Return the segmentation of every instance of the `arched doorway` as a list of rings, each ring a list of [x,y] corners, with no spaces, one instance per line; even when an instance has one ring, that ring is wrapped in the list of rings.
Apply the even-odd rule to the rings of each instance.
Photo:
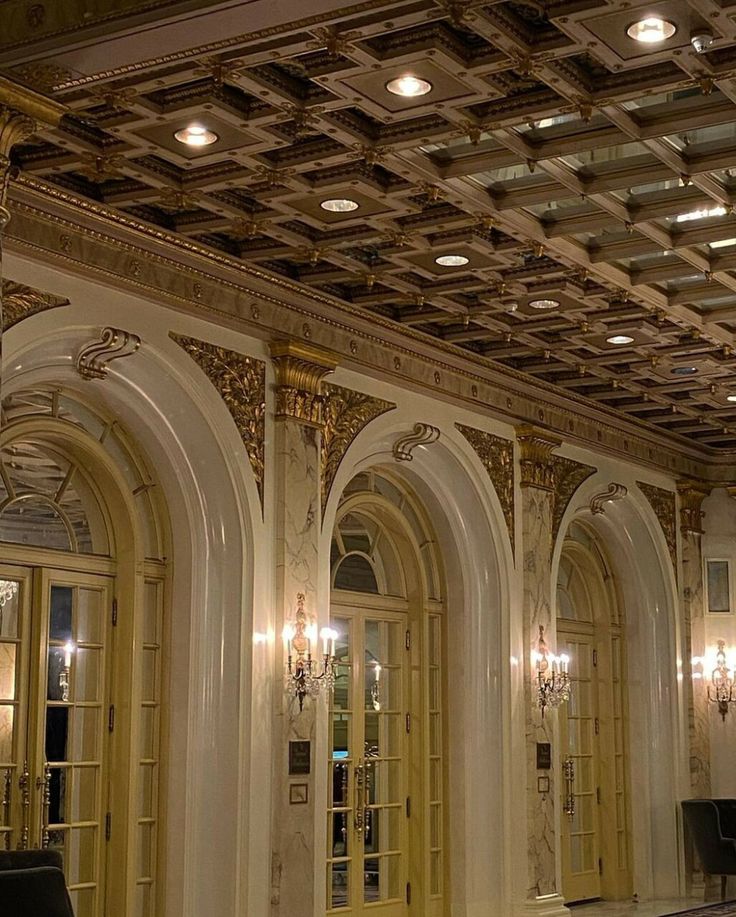
[[[609,562],[593,534],[585,525],[575,521],[569,528],[562,547],[557,582],[557,640],[559,651],[570,655],[572,689],[569,701],[560,708],[562,889],[567,902],[602,898],[619,900],[632,894],[631,838],[628,783],[627,682],[625,627],[623,608]]]
[[[3,403],[5,419],[0,440],[0,779],[3,792],[0,813],[0,844],[6,849],[44,847],[60,851],[76,917],[134,913],[146,917],[157,914],[157,852],[161,822],[158,801],[162,691],[162,656],[166,578],[164,529],[151,474],[119,425],[91,410],[87,404],[58,390],[16,392]]]
[[[439,917],[445,913],[446,860],[445,801],[446,753],[443,722],[445,621],[441,572],[434,539],[421,506],[405,485],[385,471],[358,474],[344,491],[336,516],[331,553],[331,623],[340,635],[337,641],[338,676],[330,711],[327,854],[327,913],[375,914],[384,917],[411,915]]]

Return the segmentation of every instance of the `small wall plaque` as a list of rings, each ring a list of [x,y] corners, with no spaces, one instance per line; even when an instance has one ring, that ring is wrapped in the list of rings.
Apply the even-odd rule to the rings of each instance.
[[[289,776],[310,774],[311,768],[311,743],[308,741],[289,741]]]
[[[289,791],[289,801],[291,805],[307,804],[309,799],[308,784],[304,783],[296,783],[294,784],[290,784]]]
[[[536,765],[538,770],[548,770],[552,768],[551,755],[551,743],[536,743]]]
[[[550,791],[550,777],[546,776],[538,776],[538,792],[544,795],[548,794]]]

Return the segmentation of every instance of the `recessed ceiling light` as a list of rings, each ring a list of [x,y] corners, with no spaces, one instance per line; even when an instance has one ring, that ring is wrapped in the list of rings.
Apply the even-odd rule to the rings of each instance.
[[[634,338],[628,335],[622,334],[617,334],[606,338],[607,343],[615,345],[625,345],[630,344],[634,342]]]
[[[216,133],[199,124],[191,124],[175,132],[174,136],[176,140],[189,146],[196,147],[201,147],[210,145],[216,142],[219,138]]]
[[[677,29],[675,24],[667,20],[652,16],[653,17],[647,17],[634,23],[627,28],[627,33],[629,37],[639,42],[650,44],[661,42],[670,38],[676,33]]]
[[[553,299],[535,299],[528,303],[529,307],[538,310],[550,310],[560,306],[560,301]]]
[[[681,376],[689,376],[697,373],[697,367],[693,366],[679,366],[671,369],[670,371],[672,375]]]
[[[724,206],[719,205],[712,207],[699,209],[680,214],[676,218],[676,222],[684,222],[722,216],[726,214],[727,210]]]
[[[431,82],[409,74],[391,80],[386,83],[386,90],[395,95],[410,98],[422,96],[428,94],[433,87]]]
[[[359,205],[356,201],[349,199],[328,199],[321,202],[320,206],[323,210],[334,213],[347,213],[352,212],[358,209]]]
[[[728,402],[736,402],[736,394],[732,394],[725,397]]]
[[[446,255],[442,255],[435,258],[435,263],[444,267],[457,267],[465,265],[469,263],[469,258],[462,255],[452,254],[448,254]]]

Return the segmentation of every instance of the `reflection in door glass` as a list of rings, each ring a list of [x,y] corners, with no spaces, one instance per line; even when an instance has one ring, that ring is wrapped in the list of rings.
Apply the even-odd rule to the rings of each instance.
[[[72,639],[72,617],[73,591],[72,587],[52,585],[51,592],[49,634],[51,640],[65,642]]]

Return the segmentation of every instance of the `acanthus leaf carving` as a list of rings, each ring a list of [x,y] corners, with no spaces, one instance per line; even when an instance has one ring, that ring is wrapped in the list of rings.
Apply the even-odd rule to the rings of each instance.
[[[8,280],[2,282],[2,309],[3,331],[7,331],[12,327],[30,316],[53,308],[68,305],[68,300],[13,281]]]
[[[360,392],[330,384],[323,385],[324,397],[322,409],[323,425],[321,441],[321,473],[322,507],[324,511],[339,466],[349,447],[357,436],[370,422],[388,411],[395,409],[396,405]]]
[[[555,486],[553,498],[552,521],[552,546],[556,543],[563,516],[573,496],[583,482],[597,472],[595,468],[561,456],[554,455],[551,459],[552,465],[552,473]]]
[[[132,355],[140,348],[141,340],[137,334],[113,327],[107,326],[102,329],[100,338],[86,345],[79,351],[75,365],[78,372],[84,379],[104,379],[109,371],[109,365],[113,360]]]
[[[680,529],[683,534],[703,534],[702,521],[704,514],[701,508],[703,500],[710,494],[712,486],[704,482],[695,480],[685,480],[677,482],[677,490],[680,500]]]
[[[676,496],[674,492],[643,482],[637,481],[637,485],[652,507],[658,520],[666,541],[675,574],[677,576],[677,527]]]
[[[265,362],[194,338],[170,333],[170,337],[187,352],[205,373],[220,395],[232,417],[245,447],[255,479],[263,512],[265,457]]]
[[[421,445],[429,445],[439,440],[440,432],[438,428],[426,423],[420,422],[415,423],[411,433],[404,434],[395,441],[393,448],[393,455],[396,461],[402,461],[411,462],[413,459],[413,453],[416,448]]]
[[[605,513],[605,504],[623,499],[628,494],[628,490],[625,485],[611,481],[606,490],[594,495],[589,502],[590,511],[595,515]]]
[[[552,452],[562,444],[562,440],[555,435],[528,425],[523,425],[517,428],[517,438],[520,450],[521,487],[533,487],[550,492],[554,492],[555,486],[554,469],[552,459]]]
[[[500,502],[506,524],[513,554],[515,548],[514,501],[514,467],[513,442],[485,431],[456,423],[456,427],[469,442],[486,470]]]

